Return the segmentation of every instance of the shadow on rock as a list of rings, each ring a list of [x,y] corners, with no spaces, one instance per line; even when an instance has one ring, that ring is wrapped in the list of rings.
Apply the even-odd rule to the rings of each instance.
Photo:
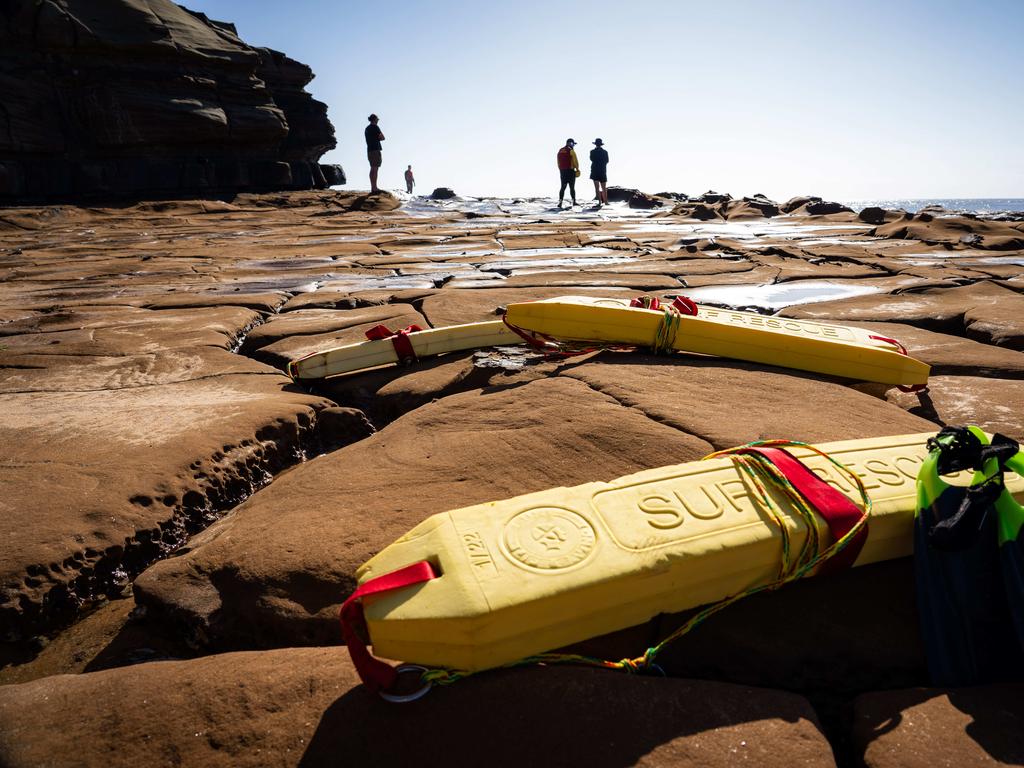
[[[1015,766],[1024,763],[1024,685],[1005,683],[985,686],[954,689],[919,688],[866,694],[855,701],[853,731],[857,763],[872,765],[970,765],[992,762]]]
[[[300,764],[305,768],[337,764],[396,765],[462,765],[519,766],[533,764],[607,766],[687,764],[726,765],[745,758],[759,765],[832,764],[832,755],[807,701],[793,694],[715,683],[630,676],[604,671],[573,668],[533,668],[487,673],[429,693],[424,699],[405,705],[388,704],[360,686],[341,695],[324,713]]]

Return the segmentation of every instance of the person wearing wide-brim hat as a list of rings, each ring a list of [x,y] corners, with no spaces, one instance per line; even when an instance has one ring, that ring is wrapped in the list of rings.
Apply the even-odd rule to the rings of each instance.
[[[608,204],[607,181],[607,167],[609,160],[608,152],[603,147],[603,141],[600,137],[593,141],[595,147],[590,153],[591,168],[590,177],[595,186],[595,197],[599,204]]]

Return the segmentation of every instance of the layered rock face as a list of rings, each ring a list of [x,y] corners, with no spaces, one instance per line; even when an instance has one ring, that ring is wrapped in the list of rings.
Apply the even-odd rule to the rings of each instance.
[[[142,197],[247,190],[307,189],[345,182],[340,166],[319,166],[318,159],[337,144],[324,105],[303,90],[313,77],[311,69],[279,52],[245,45],[231,24],[212,21],[166,0],[6,0],[0,7],[0,203],[98,197]]]

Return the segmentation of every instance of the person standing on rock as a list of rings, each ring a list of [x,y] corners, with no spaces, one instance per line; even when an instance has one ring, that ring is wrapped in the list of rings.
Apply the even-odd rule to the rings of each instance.
[[[370,124],[365,129],[364,134],[366,142],[368,159],[370,167],[369,177],[371,184],[371,194],[379,193],[380,191],[377,185],[378,172],[382,162],[382,147],[381,142],[386,139],[378,126],[379,117],[375,114],[370,114],[368,118]]]
[[[411,165],[408,165],[406,170],[404,174],[408,194],[412,194],[415,182],[415,181]]]
[[[574,148],[576,144],[575,139],[569,138],[566,143],[557,153],[557,164],[559,169],[561,186],[559,192],[558,207],[561,209],[566,187],[569,187],[573,206],[577,205],[575,190],[575,180],[580,174],[578,160]]]
[[[609,160],[608,152],[603,147],[603,141],[600,137],[594,140],[595,148],[590,151],[591,172],[589,177],[594,181],[595,197],[599,205],[608,205],[607,184],[607,167]]]

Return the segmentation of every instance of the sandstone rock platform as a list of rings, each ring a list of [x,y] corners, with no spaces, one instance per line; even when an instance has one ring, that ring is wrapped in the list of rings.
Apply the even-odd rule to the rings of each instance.
[[[758,196],[738,201],[718,194],[649,211],[620,204],[559,215],[526,201],[482,211],[478,201],[419,202],[413,212],[390,196],[314,191],[84,208],[67,205],[0,209],[0,527],[5,535],[0,561],[0,763],[7,765],[197,764],[266,765],[547,762],[656,765],[935,764],[942,754],[975,763],[1019,761],[1020,745],[1009,732],[1024,714],[1011,683],[974,693],[930,690],[915,616],[912,561],[902,559],[814,579],[731,606],[665,652],[662,679],[575,668],[516,669],[474,676],[403,709],[375,699],[359,685],[340,641],[336,615],[361,563],[427,516],[455,507],[687,461],[750,440],[776,437],[821,441],[925,431],[967,421],[1023,439],[1024,271],[1000,260],[1019,223],[883,212],[864,219],[809,197],[779,206]],[[894,338],[934,368],[929,392],[920,394],[779,368],[696,355],[603,350],[563,359],[511,347],[467,352],[318,382],[294,383],[285,373],[288,363],[312,351],[360,340],[370,327],[440,326],[495,318],[502,304],[574,293],[629,297],[644,291],[665,297],[700,289],[701,301],[802,317],[848,322]],[[576,650],[611,659],[641,653],[688,618],[672,614],[589,641]]]

